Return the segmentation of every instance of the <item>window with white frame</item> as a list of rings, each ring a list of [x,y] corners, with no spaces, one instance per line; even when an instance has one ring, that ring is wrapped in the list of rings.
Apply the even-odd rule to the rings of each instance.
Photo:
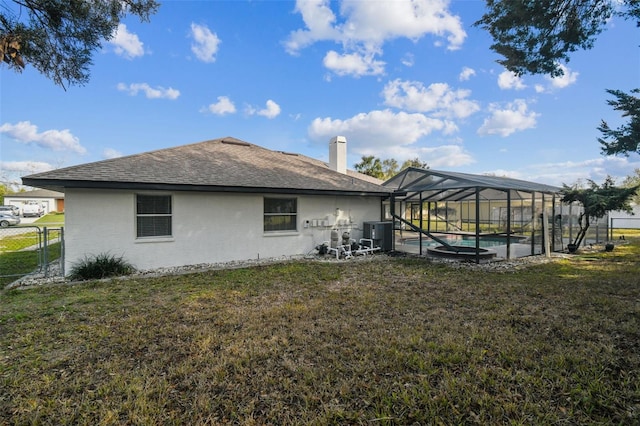
[[[137,238],[156,237],[168,237],[172,236],[172,200],[170,195],[158,195],[136,194],[136,232]]]
[[[264,232],[283,231],[297,231],[297,198],[268,198],[264,197]]]

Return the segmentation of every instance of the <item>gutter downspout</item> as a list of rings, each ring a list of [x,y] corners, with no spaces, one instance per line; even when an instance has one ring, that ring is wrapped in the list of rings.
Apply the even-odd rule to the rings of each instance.
[[[480,264],[480,188],[476,187],[475,197],[476,207],[475,205],[476,227],[475,237],[476,239],[475,243],[476,255],[476,264]]]
[[[507,260],[511,259],[511,190],[507,190],[507,239],[506,256]]]

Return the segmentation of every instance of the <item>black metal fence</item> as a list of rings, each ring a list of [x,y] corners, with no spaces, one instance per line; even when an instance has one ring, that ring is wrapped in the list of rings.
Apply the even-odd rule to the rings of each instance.
[[[64,276],[64,227],[42,227],[29,225],[27,226],[0,228],[0,283],[6,284],[25,276],[32,275],[38,275],[46,277],[57,276]]]

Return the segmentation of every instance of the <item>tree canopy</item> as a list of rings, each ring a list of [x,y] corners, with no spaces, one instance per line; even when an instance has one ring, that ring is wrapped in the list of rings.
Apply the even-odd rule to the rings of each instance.
[[[359,172],[379,179],[383,178],[384,174],[381,160],[373,156],[361,156],[361,162],[355,164],[354,169]]]
[[[640,185],[625,187],[616,187],[614,181],[611,177],[607,177],[601,186],[589,179],[587,187],[581,187],[575,184],[571,186],[564,184],[561,192],[562,196],[561,201],[564,203],[569,204],[577,202],[582,205],[583,209],[578,218],[579,230],[574,240],[574,245],[579,246],[582,242],[590,225],[590,220],[601,218],[611,211],[622,211],[631,212],[632,208],[630,203],[632,198],[636,193],[640,187]]]
[[[617,100],[609,100],[608,104],[614,108],[614,110],[622,112],[622,117],[629,117],[629,122],[615,129],[610,128],[607,122],[602,119],[599,129],[603,136],[597,139],[602,146],[602,152],[606,155],[615,155],[620,154],[628,156],[631,153],[635,152],[640,153],[640,98],[632,94],[640,94],[640,89],[632,89],[630,95],[619,90],[607,90],[607,92],[615,96]]]
[[[475,25],[487,30],[493,38],[494,44],[490,48],[504,58],[496,61],[517,75],[530,74],[548,74],[552,76],[559,76],[563,74],[563,63],[569,62],[571,53],[580,49],[589,49],[593,47],[598,35],[605,29],[608,22],[614,16],[635,20],[640,28],[640,0],[486,0],[487,11]],[[634,152],[640,152],[640,99],[633,94],[640,93],[640,89],[633,89],[629,94],[619,90],[606,90],[617,99],[609,100],[609,104],[629,118],[629,122],[613,130],[603,119],[598,129],[603,134],[598,140],[602,146],[602,152],[606,155],[628,154]]]
[[[495,41],[490,48],[503,57],[498,62],[517,75],[530,74],[548,74],[558,76],[563,74],[561,64],[569,61],[569,54],[580,49],[591,49],[598,35],[604,30],[609,19],[615,15],[637,20],[640,26],[640,2],[636,0],[623,0],[616,2],[609,0],[486,0],[488,10],[475,25],[487,30]]]
[[[94,52],[101,47],[102,42],[112,38],[121,20],[128,15],[136,15],[143,21],[147,21],[160,5],[156,0],[109,0],[91,1],[69,0],[0,0],[0,56],[9,68],[19,72],[27,65],[31,65],[57,85],[82,85],[87,83],[90,75],[89,70]]]
[[[387,180],[399,173],[401,171],[409,167],[414,167],[427,169],[429,167],[427,163],[422,161],[417,157],[407,160],[399,167],[397,160],[393,159],[394,158],[382,160],[374,156],[361,156],[362,161],[354,165],[354,169],[359,172],[382,180]]]

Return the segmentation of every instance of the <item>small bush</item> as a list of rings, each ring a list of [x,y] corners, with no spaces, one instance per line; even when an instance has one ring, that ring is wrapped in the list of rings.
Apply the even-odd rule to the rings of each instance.
[[[94,256],[87,256],[82,260],[76,263],[72,266],[69,278],[73,280],[77,280],[100,279],[110,277],[126,275],[133,273],[136,269],[121,256],[119,257],[109,254],[99,254]]]

